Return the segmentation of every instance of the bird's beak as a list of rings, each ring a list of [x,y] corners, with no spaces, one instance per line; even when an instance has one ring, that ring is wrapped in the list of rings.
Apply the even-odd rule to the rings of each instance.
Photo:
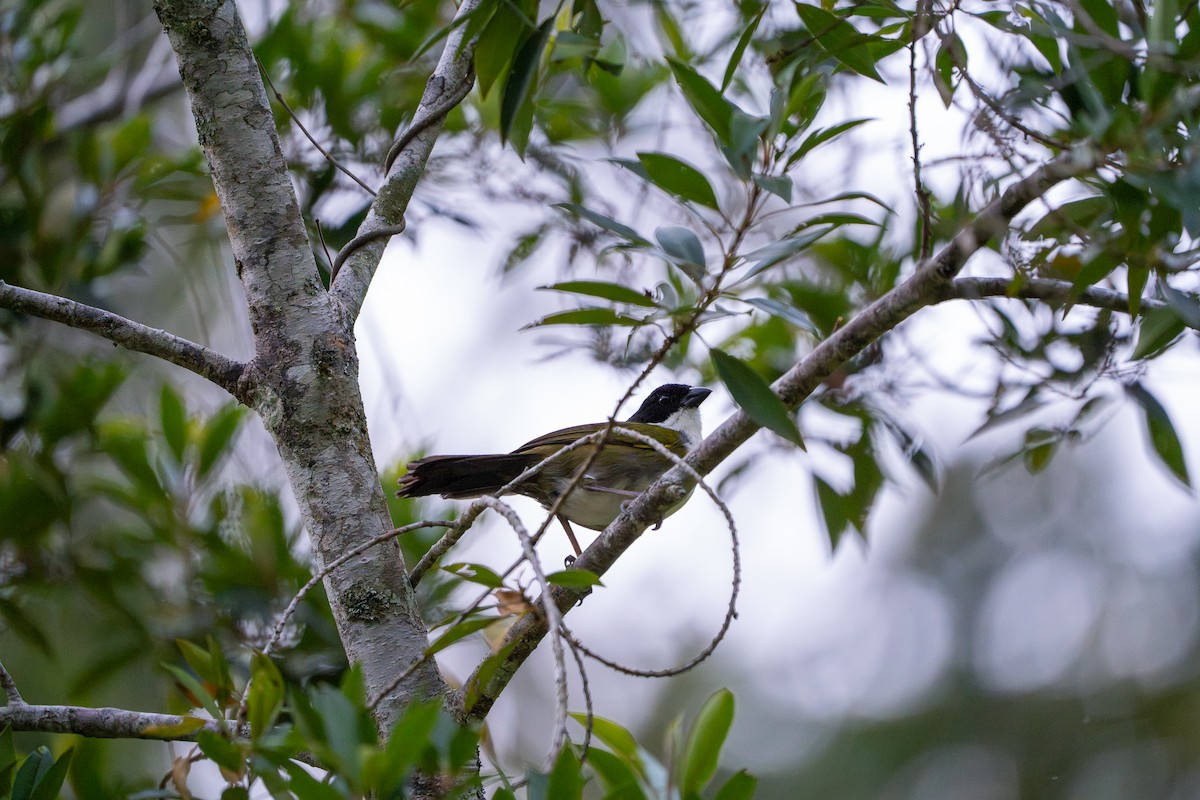
[[[712,390],[704,387],[692,387],[685,396],[681,404],[685,408],[693,408],[697,407],[710,395]]]

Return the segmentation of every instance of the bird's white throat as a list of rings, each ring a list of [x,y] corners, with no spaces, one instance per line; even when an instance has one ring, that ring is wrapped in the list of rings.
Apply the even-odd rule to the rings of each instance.
[[[699,408],[690,407],[677,410],[663,422],[657,424],[680,432],[684,441],[686,448],[690,450],[696,447],[702,439],[702,423]]]

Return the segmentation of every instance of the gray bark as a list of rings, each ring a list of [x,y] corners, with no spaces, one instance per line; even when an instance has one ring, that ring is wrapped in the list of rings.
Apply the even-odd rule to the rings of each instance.
[[[320,566],[392,526],[371,449],[358,381],[359,367],[351,317],[345,314],[322,285],[280,146],[258,68],[233,2],[217,0],[160,0],[155,7],[177,55],[199,136],[225,216],[237,270],[247,301],[256,351],[233,390],[238,399],[259,413],[276,443]],[[324,581],[347,657],[362,667],[368,695],[373,696],[424,653],[428,634],[416,607],[398,547],[388,543],[332,572]],[[444,694],[446,688],[432,661],[414,669],[408,679],[376,708],[377,724],[387,732],[410,699]]]

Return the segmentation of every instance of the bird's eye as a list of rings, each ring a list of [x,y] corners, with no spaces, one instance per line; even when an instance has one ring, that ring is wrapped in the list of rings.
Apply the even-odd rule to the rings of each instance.
[[[661,397],[660,396],[659,402],[663,404],[665,404],[669,403],[669,398],[665,396]]]

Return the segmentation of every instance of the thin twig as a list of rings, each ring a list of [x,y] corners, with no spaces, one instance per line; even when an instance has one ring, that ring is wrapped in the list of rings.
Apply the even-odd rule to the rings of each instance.
[[[331,281],[332,279],[332,266],[333,260],[325,237],[323,228],[320,219],[314,219],[314,223],[316,227],[321,247],[327,262],[331,264]]]
[[[23,698],[22,698],[14,680],[11,675],[4,666],[0,663],[0,683],[5,693],[7,700],[7,705],[12,706],[25,705]]]
[[[555,675],[556,697],[555,726],[550,750],[547,755],[544,766],[546,772],[551,769],[567,738],[568,700],[569,702],[565,656],[562,633],[562,616],[552,598],[552,587],[537,556],[532,538],[514,510],[504,502],[494,497],[483,497],[482,501],[505,518],[520,539],[525,558],[533,571],[541,592],[539,602],[549,628]]]
[[[569,637],[563,636],[571,648],[571,653],[575,660],[580,677],[581,687],[585,705],[585,714],[584,737],[580,747],[580,762],[586,762],[590,747],[594,724],[594,715],[593,700],[585,663],[581,654]]]
[[[913,172],[915,196],[920,213],[920,236],[919,259],[927,258],[932,245],[932,213],[930,195],[923,183],[921,173],[922,166],[920,154],[921,146],[919,140],[916,108],[917,100],[917,42],[926,32],[914,21],[912,39],[909,45],[910,54],[909,75],[910,82],[908,103],[909,111],[909,124],[912,147]],[[921,11],[926,4],[923,2],[918,4],[917,21],[927,20],[927,11]]]
[[[256,61],[262,74],[274,96],[303,134],[329,163],[347,176],[373,197],[378,196],[375,191],[323,147],[309,131],[276,87],[268,71],[262,61],[255,56]]]

